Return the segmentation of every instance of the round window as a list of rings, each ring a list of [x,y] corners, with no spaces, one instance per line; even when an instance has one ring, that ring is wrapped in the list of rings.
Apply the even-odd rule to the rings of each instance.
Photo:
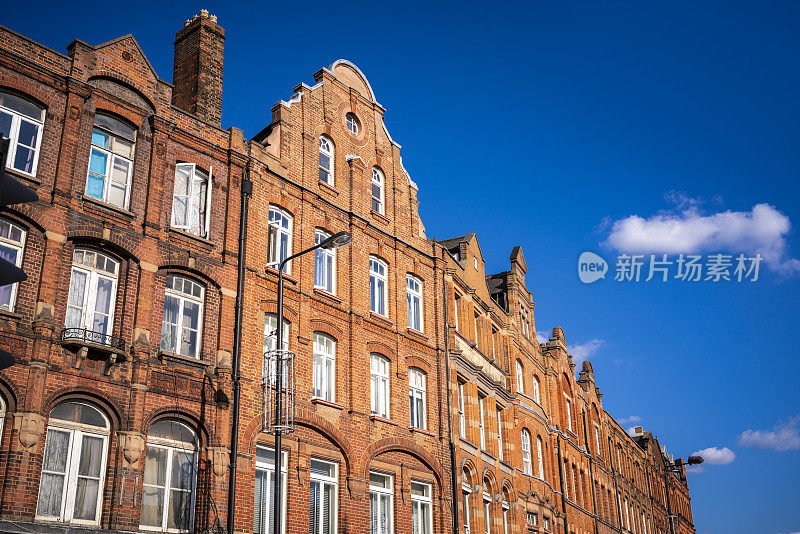
[[[355,114],[351,113],[347,113],[345,119],[347,128],[353,135],[357,135],[360,129],[360,124],[358,119]]]

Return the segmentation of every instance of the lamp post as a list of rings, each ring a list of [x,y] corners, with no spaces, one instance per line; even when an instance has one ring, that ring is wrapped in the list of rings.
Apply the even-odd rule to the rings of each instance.
[[[704,459],[700,456],[689,456],[686,461],[680,458],[671,463],[665,460],[665,465],[664,478],[666,501],[668,516],[668,521],[670,534],[680,534],[675,532],[672,519],[673,515],[671,509],[669,475],[670,472],[676,473],[680,473],[683,465],[695,465],[703,463]]]
[[[288,257],[281,261],[278,267],[278,292],[277,315],[276,354],[275,405],[275,413],[274,428],[275,440],[274,453],[275,479],[273,497],[273,515],[274,519],[273,534],[280,534],[282,517],[281,496],[282,485],[281,480],[281,436],[284,430],[281,419],[282,415],[283,359],[283,290],[284,286],[283,277],[283,271],[286,264],[293,259],[320,248],[329,249],[335,249],[348,244],[352,241],[352,236],[349,232],[343,231],[333,235],[316,245]]]

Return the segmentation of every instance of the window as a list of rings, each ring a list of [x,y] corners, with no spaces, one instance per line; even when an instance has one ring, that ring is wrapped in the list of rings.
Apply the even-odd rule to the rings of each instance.
[[[314,287],[335,295],[336,267],[336,254],[335,249],[321,248],[315,249],[315,270]],[[315,229],[315,245],[318,245],[330,237],[330,234],[320,229]]]
[[[336,342],[332,337],[320,332],[314,332],[313,337],[313,396],[331,402],[335,402],[336,396],[336,383],[335,366]]]
[[[543,442],[541,437],[538,435],[536,439],[537,445],[538,473],[538,477],[543,480],[545,479],[544,473],[543,458]]]
[[[6,167],[17,170],[30,175],[35,175],[38,163],[38,159],[45,113],[45,109],[37,104],[14,94],[0,91],[0,136],[10,139],[7,159],[4,163]]]
[[[1,395],[0,397],[0,443],[2,440],[2,438],[6,413],[6,405],[5,401]]]
[[[274,458],[274,449],[257,446],[256,451],[256,457],[254,487],[254,515],[253,530],[254,534],[273,534],[273,505],[275,477]],[[286,509],[287,481],[286,477],[287,461],[286,452],[282,451],[281,456],[281,473],[283,517],[286,518]],[[286,521],[284,519],[281,532],[285,532]]]
[[[458,401],[459,427],[459,435],[461,439],[466,439],[465,405],[464,389],[465,383],[459,379],[457,383]]]
[[[421,332],[423,331],[423,281],[412,275],[407,275],[407,296],[408,318],[408,327]]]
[[[161,342],[161,350],[191,358],[199,358],[199,352],[202,330],[202,319],[204,292],[203,286],[185,277],[173,275],[167,275],[166,279],[164,309]]]
[[[270,206],[269,211],[269,240],[268,265],[276,269],[278,268],[281,262],[291,255],[292,251],[292,228],[293,220],[292,216],[282,209],[276,206]],[[287,262],[284,268],[284,274],[291,274],[291,262]]]
[[[473,257],[474,263],[474,268],[477,272],[478,268],[478,264],[476,256],[474,259]]]
[[[151,426],[148,434],[142,494],[140,528],[144,530],[156,530],[170,532],[187,532],[191,530],[193,511],[198,447],[196,433],[185,424],[173,419],[162,419]]]
[[[543,525],[545,530],[548,530],[550,526],[550,520],[548,517],[544,517],[543,521]]]
[[[65,325],[67,329],[85,329],[92,332],[92,341],[102,344],[108,344],[107,337],[112,329],[118,270],[119,263],[106,255],[99,252],[83,249],[76,249],[73,254],[73,260],[67,306]]]
[[[431,485],[426,483],[418,482],[412,480],[410,483],[410,493],[412,509],[412,525],[411,534],[432,534],[432,508]]]
[[[384,214],[385,209],[384,186],[385,181],[383,172],[377,167],[372,167],[372,210],[380,214]]]
[[[486,439],[485,416],[485,406],[486,398],[483,394],[479,392],[478,394],[479,416],[479,426],[480,446],[482,450],[486,450]]]
[[[533,376],[533,398],[537,403],[541,404],[540,395],[540,382],[538,376],[534,375]]]
[[[208,237],[210,224],[211,196],[211,169],[208,174],[201,170],[193,163],[178,163],[176,166],[173,199],[171,226],[201,237]]]
[[[0,258],[4,259],[18,267],[21,266],[26,233],[21,227],[5,219],[0,219]],[[10,311],[14,310],[19,283],[15,283],[0,287],[0,308]],[[2,98],[2,93],[0,93],[0,98]]]
[[[277,322],[277,316],[273,314],[265,314],[264,339],[264,353],[277,350],[277,333],[278,329]],[[283,330],[282,345],[284,350],[290,350],[290,336],[291,324],[284,317],[283,324]],[[264,376],[269,376],[270,384],[274,384],[276,374],[275,359],[270,360],[272,366],[269,370],[264,369]],[[288,376],[286,367],[284,367],[283,374],[284,377]]]
[[[334,185],[334,147],[332,141],[324,135],[319,138],[319,179],[320,181],[332,186]]]
[[[626,529],[630,531],[630,519],[629,514],[628,501],[626,497],[624,500],[624,505],[626,521]]]
[[[491,354],[492,358],[496,358],[498,355],[497,348],[499,344],[496,339],[498,336],[498,330],[492,325],[490,329],[491,331],[491,350],[492,348]]]
[[[595,425],[594,428],[596,453],[598,457],[602,457],[602,450],[600,444],[599,430],[599,426]]]
[[[470,534],[470,506],[469,501],[472,490],[466,470],[462,469],[462,499],[464,527],[464,534]]]
[[[456,331],[459,331],[459,312],[461,305],[461,298],[456,292],[454,295],[454,323]]]
[[[503,534],[509,534],[509,525],[508,514],[510,507],[509,499],[507,494],[504,490],[503,499],[501,503],[502,511],[503,530]]]
[[[310,462],[310,505],[309,534],[333,534],[337,533],[338,464],[312,458]]]
[[[345,119],[346,126],[349,132],[354,135],[358,134],[360,126],[358,119],[353,112],[351,112],[346,114]]]
[[[392,476],[370,472],[369,479],[370,503],[370,534],[390,534],[393,530],[393,515],[392,508],[393,504],[392,499],[393,493]]]
[[[520,360],[516,360],[516,382],[517,380],[516,388],[517,392],[524,395],[524,379],[523,368],[522,364]]]
[[[489,484],[484,479],[482,495],[483,504],[484,526],[484,530],[485,534],[491,534],[491,505],[492,497],[489,491]]]
[[[496,412],[497,420],[497,436],[498,456],[499,460],[503,461],[503,440],[502,411],[502,407],[497,406]]]
[[[528,319],[528,312],[526,308],[520,306],[521,327],[522,333],[526,338],[530,336],[530,327]]]
[[[82,402],[68,401],[58,405],[51,411],[47,431],[36,514],[37,519],[46,519],[72,523],[95,524],[99,523],[110,426],[108,420],[102,412],[93,406]]]
[[[426,374],[419,369],[411,368],[409,371],[409,387],[410,409],[410,426],[416,428],[427,429],[426,404]]]
[[[387,267],[386,263],[371,255],[369,260],[370,272],[370,310],[373,312],[383,316],[388,316],[387,307]]]
[[[565,412],[567,427],[569,431],[573,430],[572,420],[571,407],[571,402],[569,399],[565,399]]]
[[[389,418],[390,381],[389,377],[390,361],[386,358],[378,354],[371,354],[371,412],[381,417]]]
[[[524,474],[528,475],[532,475],[531,454],[531,437],[529,431],[526,429],[522,429],[521,434],[522,447],[523,469]]]
[[[114,118],[107,115],[97,114],[95,118],[94,128],[91,136],[91,146],[89,166],[86,187],[86,195],[121,208],[127,208],[129,201],[131,175],[136,137],[136,133],[133,128]]]
[[[538,517],[536,513],[532,512],[527,512],[527,521],[526,521],[528,525],[535,526],[538,524]]]

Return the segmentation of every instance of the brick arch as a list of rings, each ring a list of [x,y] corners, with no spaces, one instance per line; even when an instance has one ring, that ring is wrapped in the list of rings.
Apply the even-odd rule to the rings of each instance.
[[[121,260],[127,260],[132,259],[138,263],[140,261],[136,253],[137,247],[123,240],[122,232],[111,232],[108,240],[103,235],[103,229],[86,225],[80,225],[76,228],[71,228],[68,232],[67,237],[73,246],[87,246],[96,249],[101,252],[110,252]]]
[[[302,406],[297,406],[295,416],[295,423],[321,433],[339,448],[344,459],[346,471],[345,475],[350,476],[353,471],[352,456],[353,458],[353,450],[346,436],[338,430],[335,426],[312,411]]]
[[[391,360],[396,360],[396,354],[394,350],[388,345],[380,341],[368,341],[366,344],[369,353],[377,353],[387,357]]]
[[[291,306],[284,305],[284,320],[287,320],[296,327],[298,325],[299,315]],[[277,315],[277,301],[262,301],[261,306],[261,311],[267,314]]]
[[[426,360],[417,356],[411,355],[406,357],[406,363],[408,368],[412,368],[412,367],[420,369],[425,372],[426,375],[430,375],[432,367],[430,363]]]
[[[345,333],[333,323],[323,319],[310,319],[310,325],[312,332],[315,331],[324,332],[339,342],[345,338]]]
[[[155,113],[156,107],[151,98],[147,96],[148,91],[141,85],[137,83],[132,79],[115,71],[105,70],[95,70],[88,73],[87,80],[99,78],[107,79],[120,84],[134,91],[148,103],[152,106],[151,112]],[[129,118],[138,115],[130,112],[120,114]],[[133,120],[134,123],[139,124],[139,121]],[[117,109],[123,109],[118,107]]]
[[[28,232],[33,229],[43,237],[45,236],[45,228],[41,221],[47,215],[40,209],[31,209],[32,206],[25,204],[9,207],[5,207],[0,215],[0,217],[5,218],[23,225]]]
[[[494,474],[492,470],[488,467],[483,470],[481,477],[481,484],[483,481],[488,479],[490,486],[487,488],[489,492],[495,494],[499,493],[500,487]]]
[[[171,262],[158,265],[158,274],[169,272],[176,272],[184,275],[188,277],[198,279],[202,282],[212,286],[218,290],[221,288],[221,283],[219,280],[216,272],[209,269],[198,269],[197,266],[193,267],[189,266],[188,258],[181,258],[173,257]]]
[[[4,75],[0,75],[0,90],[5,89],[22,94],[34,100],[39,104],[43,106],[48,110],[54,105],[54,98],[46,92],[41,90],[36,86],[32,84],[27,84],[13,78],[8,77]]]
[[[466,469],[468,473],[469,481],[471,486],[475,486],[475,482],[477,478],[478,474],[477,468],[470,458],[465,458],[462,462],[459,471],[458,476],[460,481],[461,473]]]
[[[501,480],[500,486],[501,490],[501,494],[507,491],[508,495],[508,502],[511,503],[517,501],[517,493],[514,487],[512,481],[506,477]]]
[[[110,420],[111,430],[117,429],[121,429],[123,419],[121,415],[123,411],[117,404],[101,391],[95,388],[88,386],[78,387],[72,386],[58,389],[44,400],[43,406],[44,414],[48,416],[52,410],[58,403],[69,400],[83,400],[95,404],[105,411]]]
[[[2,372],[0,372],[0,396],[2,396],[5,403],[7,413],[17,411],[18,401],[16,400],[20,398],[20,392],[18,386]]]
[[[171,406],[166,406],[153,409],[143,418],[142,427],[142,432],[146,435],[149,428],[153,423],[162,418],[171,417],[186,423],[196,431],[201,448],[207,446],[211,443],[210,438],[210,434],[200,415],[194,410],[185,407]]]
[[[434,475],[439,489],[441,491],[443,478],[434,458],[426,451],[419,448],[414,441],[404,438],[385,438],[374,443],[367,448],[361,456],[359,461],[358,472],[360,477],[368,478],[369,467],[372,460],[377,456],[385,452],[394,451],[404,452],[416,458],[429,468]]]

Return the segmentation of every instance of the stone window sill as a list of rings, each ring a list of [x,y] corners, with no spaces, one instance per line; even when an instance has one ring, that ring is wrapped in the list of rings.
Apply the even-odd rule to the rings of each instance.
[[[335,402],[330,401],[317,397],[311,397],[311,403],[316,405],[318,404],[323,406],[327,406],[339,410],[343,410],[344,406]]]
[[[171,234],[173,234],[180,238],[184,238],[195,242],[208,248],[213,248],[214,246],[213,242],[203,237],[192,234],[184,230],[177,228],[169,227],[167,231]]]
[[[175,363],[202,369],[209,367],[211,363],[204,360],[185,356],[165,351],[159,351],[158,356],[162,362]]]
[[[395,325],[394,324],[388,317],[376,313],[372,311],[370,311],[370,317],[377,320],[382,323],[390,327]]]
[[[417,433],[425,435],[432,437],[434,436],[433,432],[429,431],[429,430],[416,427],[409,427],[409,430],[413,433]]]
[[[389,218],[382,214],[376,211],[371,209],[370,211],[372,218],[386,225],[388,225],[390,222]]]
[[[380,422],[388,424],[395,426],[399,426],[399,423],[391,419],[388,419],[381,416],[375,414],[371,414],[369,417],[371,421]]]
[[[84,193],[82,196],[82,198],[85,202],[101,208],[132,219],[136,217],[135,213],[128,210],[108,203],[101,200],[88,195]]]
[[[334,301],[338,304],[341,304],[343,301],[343,299],[329,292],[319,288],[315,287],[313,290],[314,293],[326,299]]]
[[[339,191],[333,186],[321,180],[319,180],[319,185],[320,189],[334,195],[334,196],[338,196],[339,195]]]
[[[6,166],[5,170],[8,174],[21,179],[28,183],[36,184],[37,186],[42,184],[42,182],[39,178],[35,176],[13,168],[7,167]]]
[[[427,342],[428,341],[430,340],[429,336],[428,336],[422,332],[412,328],[407,328],[406,330],[409,335],[423,340]]]
[[[277,269],[271,266],[267,266],[265,270],[267,274],[273,275],[277,280],[279,273]],[[289,282],[295,285],[298,283],[298,280],[289,274],[285,273],[284,272],[283,277],[284,281]]]

